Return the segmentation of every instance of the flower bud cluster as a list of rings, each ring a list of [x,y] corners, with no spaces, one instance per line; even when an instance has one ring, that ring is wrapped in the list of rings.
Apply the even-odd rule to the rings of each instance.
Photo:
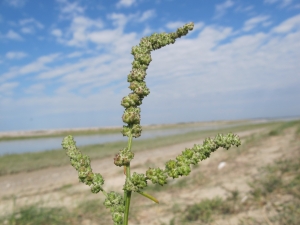
[[[147,185],[147,179],[144,174],[139,174],[135,172],[134,172],[132,176],[131,177],[126,179],[125,186],[124,184],[123,190],[130,191],[134,191],[136,192],[146,187]]]
[[[141,117],[140,116],[140,109],[139,107],[142,103],[143,98],[147,96],[150,92],[144,81],[146,75],[146,71],[151,61],[151,51],[159,49],[167,45],[175,43],[175,39],[179,38],[187,34],[189,30],[193,29],[194,25],[193,23],[189,23],[180,28],[178,28],[176,32],[172,33],[163,33],[159,34],[155,33],[148,37],[142,38],[139,45],[133,47],[131,53],[134,57],[134,61],[132,63],[132,70],[128,76],[128,82],[130,82],[129,88],[133,91],[130,94],[122,99],[121,104],[125,109],[122,119],[124,123],[127,123],[127,126],[123,126],[122,132],[124,136],[129,136],[131,135],[136,138],[140,136],[142,130],[140,124]]]
[[[187,149],[180,155],[176,157],[176,160],[169,160],[166,164],[165,171],[169,177],[176,178],[183,175],[188,176],[191,171],[190,164],[194,165],[203,160],[209,157],[211,153],[218,149],[220,146],[228,150],[232,146],[238,147],[241,143],[241,142],[238,136],[231,133],[226,135],[218,134],[214,139],[208,138],[204,140],[203,145],[196,145],[191,149]]]
[[[66,153],[70,158],[71,165],[75,168],[78,172],[79,181],[86,184],[86,185],[91,186],[91,192],[94,193],[98,193],[98,192],[103,190],[102,185],[104,184],[104,180],[100,173],[93,173],[92,170],[90,162],[90,158],[88,156],[84,155],[77,149],[76,144],[72,136],[70,135],[63,139],[62,146],[65,151],[66,149]]]
[[[134,157],[134,153],[131,151],[127,149],[129,148],[125,148],[122,150],[120,150],[118,154],[117,153],[114,159],[114,164],[117,166],[128,166],[130,162]]]
[[[114,225],[123,225],[123,220],[125,208],[124,203],[123,196],[113,191],[107,194],[107,198],[105,199],[104,204],[106,208],[110,209],[111,215],[112,213],[112,218],[114,222]]]
[[[177,178],[184,175],[186,176],[190,174],[191,170],[190,165],[195,165],[201,161],[209,157],[211,153],[215,151],[220,147],[222,147],[228,150],[232,146],[238,147],[241,143],[241,142],[238,136],[231,133],[226,135],[218,134],[214,139],[208,138],[205,139],[202,145],[194,145],[194,147],[190,149],[186,149],[174,160],[170,160],[166,163],[165,170],[158,168],[150,168],[146,171],[146,175],[134,173],[132,177],[127,179],[123,189],[129,191],[139,191],[147,186],[147,180],[151,180],[153,184],[159,184],[162,186],[167,183],[168,176],[173,178]]]
[[[147,179],[151,180],[153,184],[158,184],[162,186],[167,183],[167,175],[165,175],[164,170],[163,170],[159,168],[150,168],[146,171],[146,175]]]

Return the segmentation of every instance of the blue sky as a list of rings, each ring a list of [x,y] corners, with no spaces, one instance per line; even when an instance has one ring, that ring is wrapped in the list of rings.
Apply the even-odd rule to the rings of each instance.
[[[184,0],[112,0],[108,1],[90,0],[73,1],[69,0],[0,0],[0,131],[46,129],[107,126],[122,126],[123,108],[120,104],[121,98],[129,94],[127,79],[133,59],[131,47],[138,44],[140,39],[155,32],[173,32],[185,23],[195,22],[194,30],[174,44],[152,52],[152,61],[147,71],[146,83],[152,93],[143,100],[141,124],[173,123],[180,122],[295,116],[300,116],[300,0]]]

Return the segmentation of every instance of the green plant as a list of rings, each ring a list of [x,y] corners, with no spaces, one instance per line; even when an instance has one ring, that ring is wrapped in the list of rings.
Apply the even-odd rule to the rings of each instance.
[[[159,49],[169,44],[174,44],[176,39],[187,34],[189,30],[193,29],[194,23],[188,23],[173,33],[163,33],[159,34],[155,33],[148,37],[142,38],[139,45],[133,47],[131,52],[134,57],[133,66],[132,70],[128,76],[129,87],[133,92],[122,99],[121,104],[125,109],[122,119],[127,125],[123,127],[122,134],[128,137],[127,147],[123,148],[114,158],[114,164],[120,167],[124,167],[124,172],[126,176],[125,183],[123,187],[124,195],[114,192],[106,192],[103,188],[104,180],[101,174],[92,172],[89,156],[83,154],[77,149],[74,139],[70,135],[64,138],[62,145],[70,159],[72,166],[78,171],[79,181],[90,186],[92,193],[97,193],[101,191],[106,197],[104,204],[110,211],[115,225],[128,225],[129,208],[132,192],[135,192],[158,203],[157,199],[142,190],[148,186],[147,182],[150,181],[154,184],[165,185],[168,177],[175,179],[180,177],[189,175],[191,171],[191,165],[195,165],[199,162],[209,157],[209,155],[220,147],[227,149],[234,145],[238,147],[241,143],[237,135],[230,133],[226,135],[218,134],[214,139],[208,138],[204,140],[203,145],[195,145],[190,149],[185,149],[176,159],[167,161],[164,169],[158,168],[150,168],[143,174],[139,174],[135,172],[131,175],[130,162],[135,156],[131,149],[132,145],[132,139],[141,136],[142,129],[140,123],[140,106],[143,100],[150,92],[145,83],[146,70],[151,62],[151,51]]]
[[[220,197],[216,197],[212,199],[203,199],[200,203],[194,204],[186,208],[187,215],[186,213],[185,220],[188,221],[195,221],[199,220],[202,222],[207,223],[212,221],[212,214],[217,212],[221,213],[225,213],[229,211],[228,207],[224,201]]]

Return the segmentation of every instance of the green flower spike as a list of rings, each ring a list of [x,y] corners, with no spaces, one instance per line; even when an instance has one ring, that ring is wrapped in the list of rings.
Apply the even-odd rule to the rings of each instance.
[[[230,133],[225,136],[219,133],[214,139],[208,138],[204,139],[203,145],[196,145],[191,149],[187,149],[180,155],[176,157],[176,160],[170,160],[166,163],[165,172],[169,177],[176,178],[183,175],[188,176],[191,171],[190,165],[195,165],[199,162],[209,157],[211,153],[215,151],[220,147],[222,147],[228,150],[232,146],[238,147],[241,143],[241,142],[238,136]]]
[[[162,169],[158,168],[150,168],[146,171],[146,175],[147,179],[151,180],[153,184],[160,184],[162,186],[165,184],[167,184],[167,175],[165,175],[164,171]]]
[[[70,158],[71,164],[78,172],[79,181],[86,184],[86,185],[91,186],[91,189],[92,193],[98,193],[99,191],[103,191],[102,186],[104,184],[104,180],[101,174],[95,173],[93,173],[91,167],[90,163],[90,159],[88,156],[84,155],[77,149],[76,144],[76,143],[71,135],[69,135],[63,139],[62,146],[65,151],[66,149],[66,153]]]
[[[104,206],[109,209],[110,209],[112,216],[113,222],[114,220],[114,225],[123,225],[124,212],[125,210],[124,201],[122,195],[121,195],[113,191],[109,193],[108,192],[107,197],[104,202]]]

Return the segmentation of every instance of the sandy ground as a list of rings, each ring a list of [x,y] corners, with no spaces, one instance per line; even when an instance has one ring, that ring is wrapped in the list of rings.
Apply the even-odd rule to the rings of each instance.
[[[156,224],[160,225],[163,221],[168,224],[173,215],[167,214],[167,203],[189,203],[198,202],[204,198],[211,198],[217,196],[226,196],[228,190],[239,189],[246,200],[246,194],[249,188],[247,183],[250,177],[258,173],[258,168],[274,161],[282,156],[282,149],[286,148],[293,137],[292,133],[287,133],[284,138],[271,137],[261,146],[252,148],[246,151],[242,154],[234,155],[221,149],[212,154],[211,158],[200,163],[201,165],[192,172],[191,176],[194,176],[200,171],[209,177],[206,184],[202,184],[196,189],[187,187],[180,193],[169,193],[167,185],[164,193],[160,192],[156,195],[161,204],[157,205],[147,200],[141,203],[154,206],[152,212],[148,210],[137,209],[138,215],[132,220],[130,224]],[[14,208],[14,203],[19,206],[43,202],[48,206],[59,206],[74,207],[77,203],[84,199],[94,199],[95,195],[90,192],[88,187],[78,182],[77,173],[70,165],[61,167],[51,168],[26,173],[22,173],[0,177],[0,215],[6,215],[12,212]],[[132,172],[143,172],[150,166],[163,167],[165,161],[169,159],[174,158],[187,147],[191,147],[196,143],[202,143],[203,140],[195,140],[195,141],[164,147],[149,151],[138,152],[132,162]],[[100,172],[103,176],[105,180],[104,189],[121,192],[125,177],[124,178],[123,169],[113,165],[113,155],[112,157],[94,161],[92,161],[92,167],[94,172]],[[237,133],[241,138],[249,136],[253,134],[266,131],[263,129],[259,129]],[[218,169],[218,165],[222,162],[227,163],[223,169]],[[236,219],[233,218],[228,224],[236,224]]]

